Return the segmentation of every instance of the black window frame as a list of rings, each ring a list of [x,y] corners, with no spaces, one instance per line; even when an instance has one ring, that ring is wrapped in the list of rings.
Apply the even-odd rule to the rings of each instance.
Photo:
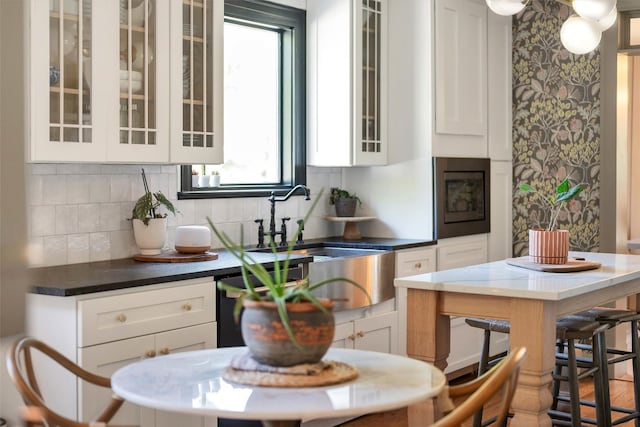
[[[280,55],[281,79],[280,127],[281,171],[280,182],[273,184],[257,184],[225,185],[214,188],[200,189],[192,187],[191,175],[192,165],[181,165],[180,170],[180,190],[177,195],[178,199],[201,199],[269,196],[272,192],[283,194],[300,184],[306,184],[306,10],[299,9],[262,0],[225,0],[225,20],[244,20],[270,26],[281,28],[283,33]],[[283,129],[284,124],[287,120],[291,121],[290,142],[285,141]],[[292,94],[286,99],[287,88],[291,88]],[[286,78],[291,78],[291,84],[284,85]],[[285,109],[290,109],[290,115],[282,114]],[[292,59],[290,64],[285,63],[288,58]]]

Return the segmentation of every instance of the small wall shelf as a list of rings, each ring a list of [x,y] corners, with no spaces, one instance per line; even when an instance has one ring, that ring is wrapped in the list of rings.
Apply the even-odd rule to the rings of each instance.
[[[346,240],[359,240],[361,236],[359,228],[359,222],[367,221],[377,219],[373,216],[351,217],[344,217],[328,216],[324,218],[329,221],[336,222],[345,222],[343,237]]]

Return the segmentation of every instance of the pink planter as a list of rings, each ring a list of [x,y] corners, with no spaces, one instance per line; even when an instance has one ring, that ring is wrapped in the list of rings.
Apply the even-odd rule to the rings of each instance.
[[[569,247],[569,230],[529,230],[529,256],[531,261],[541,264],[567,264]]]

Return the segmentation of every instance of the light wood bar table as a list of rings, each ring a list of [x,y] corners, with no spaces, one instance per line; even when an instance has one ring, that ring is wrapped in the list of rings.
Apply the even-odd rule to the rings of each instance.
[[[633,307],[639,307],[638,298],[640,291],[640,259],[639,255],[571,252],[570,256],[602,263],[599,269],[570,273],[544,273],[509,265],[504,261],[500,261],[395,279],[395,286],[400,290],[400,307],[406,306],[407,318],[407,352],[409,356],[429,362],[444,370],[450,350],[450,325],[449,316],[478,317],[509,320],[511,324],[510,348],[525,346],[528,351],[520,374],[518,387],[513,402],[514,417],[510,424],[520,427],[537,426],[551,426],[551,419],[546,415],[552,400],[549,388],[555,361],[555,322],[559,317],[631,296],[630,302]]]

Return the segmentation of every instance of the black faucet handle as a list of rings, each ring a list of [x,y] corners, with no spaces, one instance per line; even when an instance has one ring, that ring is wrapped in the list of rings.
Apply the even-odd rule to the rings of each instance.
[[[280,230],[281,240],[280,245],[283,246],[287,246],[287,237],[286,222],[290,220],[292,218],[288,217],[282,217],[281,220],[282,220],[281,231]]]
[[[304,221],[303,219],[300,219],[295,222],[298,224],[298,227],[296,244],[302,244],[304,243],[303,239]]]
[[[264,248],[264,232],[263,219],[255,219],[254,222],[258,224],[259,224],[258,229],[258,242],[256,247],[259,248]]]
[[[286,222],[287,221],[291,220],[291,218],[289,217],[283,217],[281,218],[283,226]]]

